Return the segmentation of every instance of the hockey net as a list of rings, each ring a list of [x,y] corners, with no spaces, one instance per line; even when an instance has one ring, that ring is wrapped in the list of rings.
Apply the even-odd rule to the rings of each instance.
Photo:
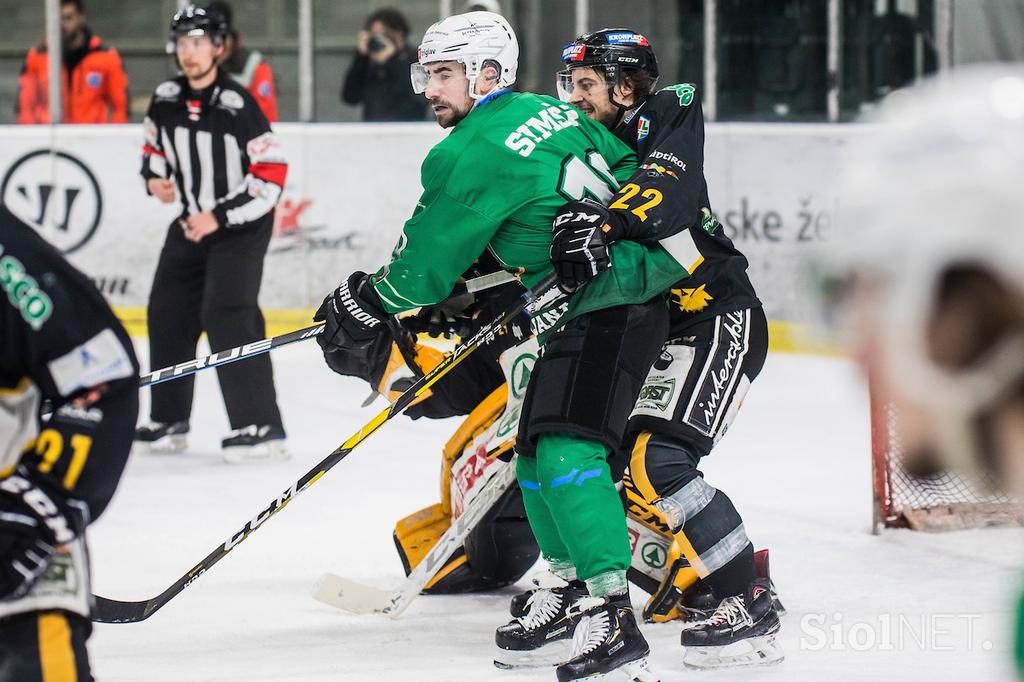
[[[954,473],[948,472],[927,476],[915,476],[904,467],[904,452],[898,437],[898,412],[888,403],[872,395],[871,406],[872,436],[872,468],[874,515],[873,529],[876,534],[883,528],[902,527],[917,530],[940,531],[993,526],[1024,525],[1024,516],[1019,502],[1003,494],[985,492],[981,487]]]

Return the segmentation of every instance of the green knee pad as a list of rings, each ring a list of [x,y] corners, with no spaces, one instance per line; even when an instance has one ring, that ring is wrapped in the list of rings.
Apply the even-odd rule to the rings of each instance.
[[[565,434],[542,434],[539,439],[535,461],[536,481],[539,485],[538,491],[577,571],[578,578],[584,580],[609,572],[624,573],[630,565],[631,553],[623,507],[606,459],[608,451],[602,444]]]

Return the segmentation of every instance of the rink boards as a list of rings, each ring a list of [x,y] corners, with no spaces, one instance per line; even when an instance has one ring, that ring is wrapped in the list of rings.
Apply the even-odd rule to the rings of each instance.
[[[273,334],[301,327],[326,292],[353,269],[374,270],[387,259],[420,193],[420,161],[445,132],[432,123],[412,124],[281,124],[276,127],[289,160],[288,182],[276,216],[274,234],[266,261],[261,299]],[[145,305],[159,250],[178,205],[163,205],[146,195],[140,175],[141,127],[126,126],[0,127],[2,202],[39,230],[99,285],[134,334],[145,333]],[[832,236],[838,200],[831,186],[842,148],[864,131],[859,125],[708,124],[704,164],[713,206],[727,233],[750,260],[750,274],[773,324],[773,349],[809,350],[800,333],[800,324],[808,321],[801,259]]]

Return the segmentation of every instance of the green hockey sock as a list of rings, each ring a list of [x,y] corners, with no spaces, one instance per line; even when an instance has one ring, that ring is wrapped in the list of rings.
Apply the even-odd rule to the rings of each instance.
[[[578,579],[585,581],[608,572],[624,576],[630,564],[631,554],[623,506],[606,461],[608,451],[602,444],[566,434],[547,434],[540,435],[535,461],[536,478],[530,479],[539,485],[539,492],[559,537],[576,569]],[[618,585],[618,578],[601,578],[601,585]]]
[[[548,563],[553,573],[568,581],[577,578],[568,550],[559,534],[551,513],[542,497],[537,472],[537,459],[519,456],[516,463],[516,471],[523,498],[524,505],[529,523],[544,558]]]

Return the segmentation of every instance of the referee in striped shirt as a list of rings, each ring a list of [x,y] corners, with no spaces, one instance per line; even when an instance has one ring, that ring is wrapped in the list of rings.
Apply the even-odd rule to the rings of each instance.
[[[150,367],[168,366],[193,358],[200,335],[205,330],[214,353],[265,337],[265,323],[257,302],[265,255],[272,232],[274,209],[284,187],[287,165],[271,127],[252,96],[215,65],[227,30],[221,15],[190,6],[177,13],[172,21],[167,51],[175,53],[183,75],[158,85],[145,118],[142,172],[149,193],[164,203],[181,202],[182,214],[171,224],[159,260],[148,304]],[[226,460],[234,461],[285,456],[284,432],[277,403],[270,359],[266,354],[241,362],[218,367],[217,371],[232,432],[221,442]],[[152,451],[179,451],[185,448],[193,394],[192,376],[152,387],[151,420],[137,429],[136,441]]]

